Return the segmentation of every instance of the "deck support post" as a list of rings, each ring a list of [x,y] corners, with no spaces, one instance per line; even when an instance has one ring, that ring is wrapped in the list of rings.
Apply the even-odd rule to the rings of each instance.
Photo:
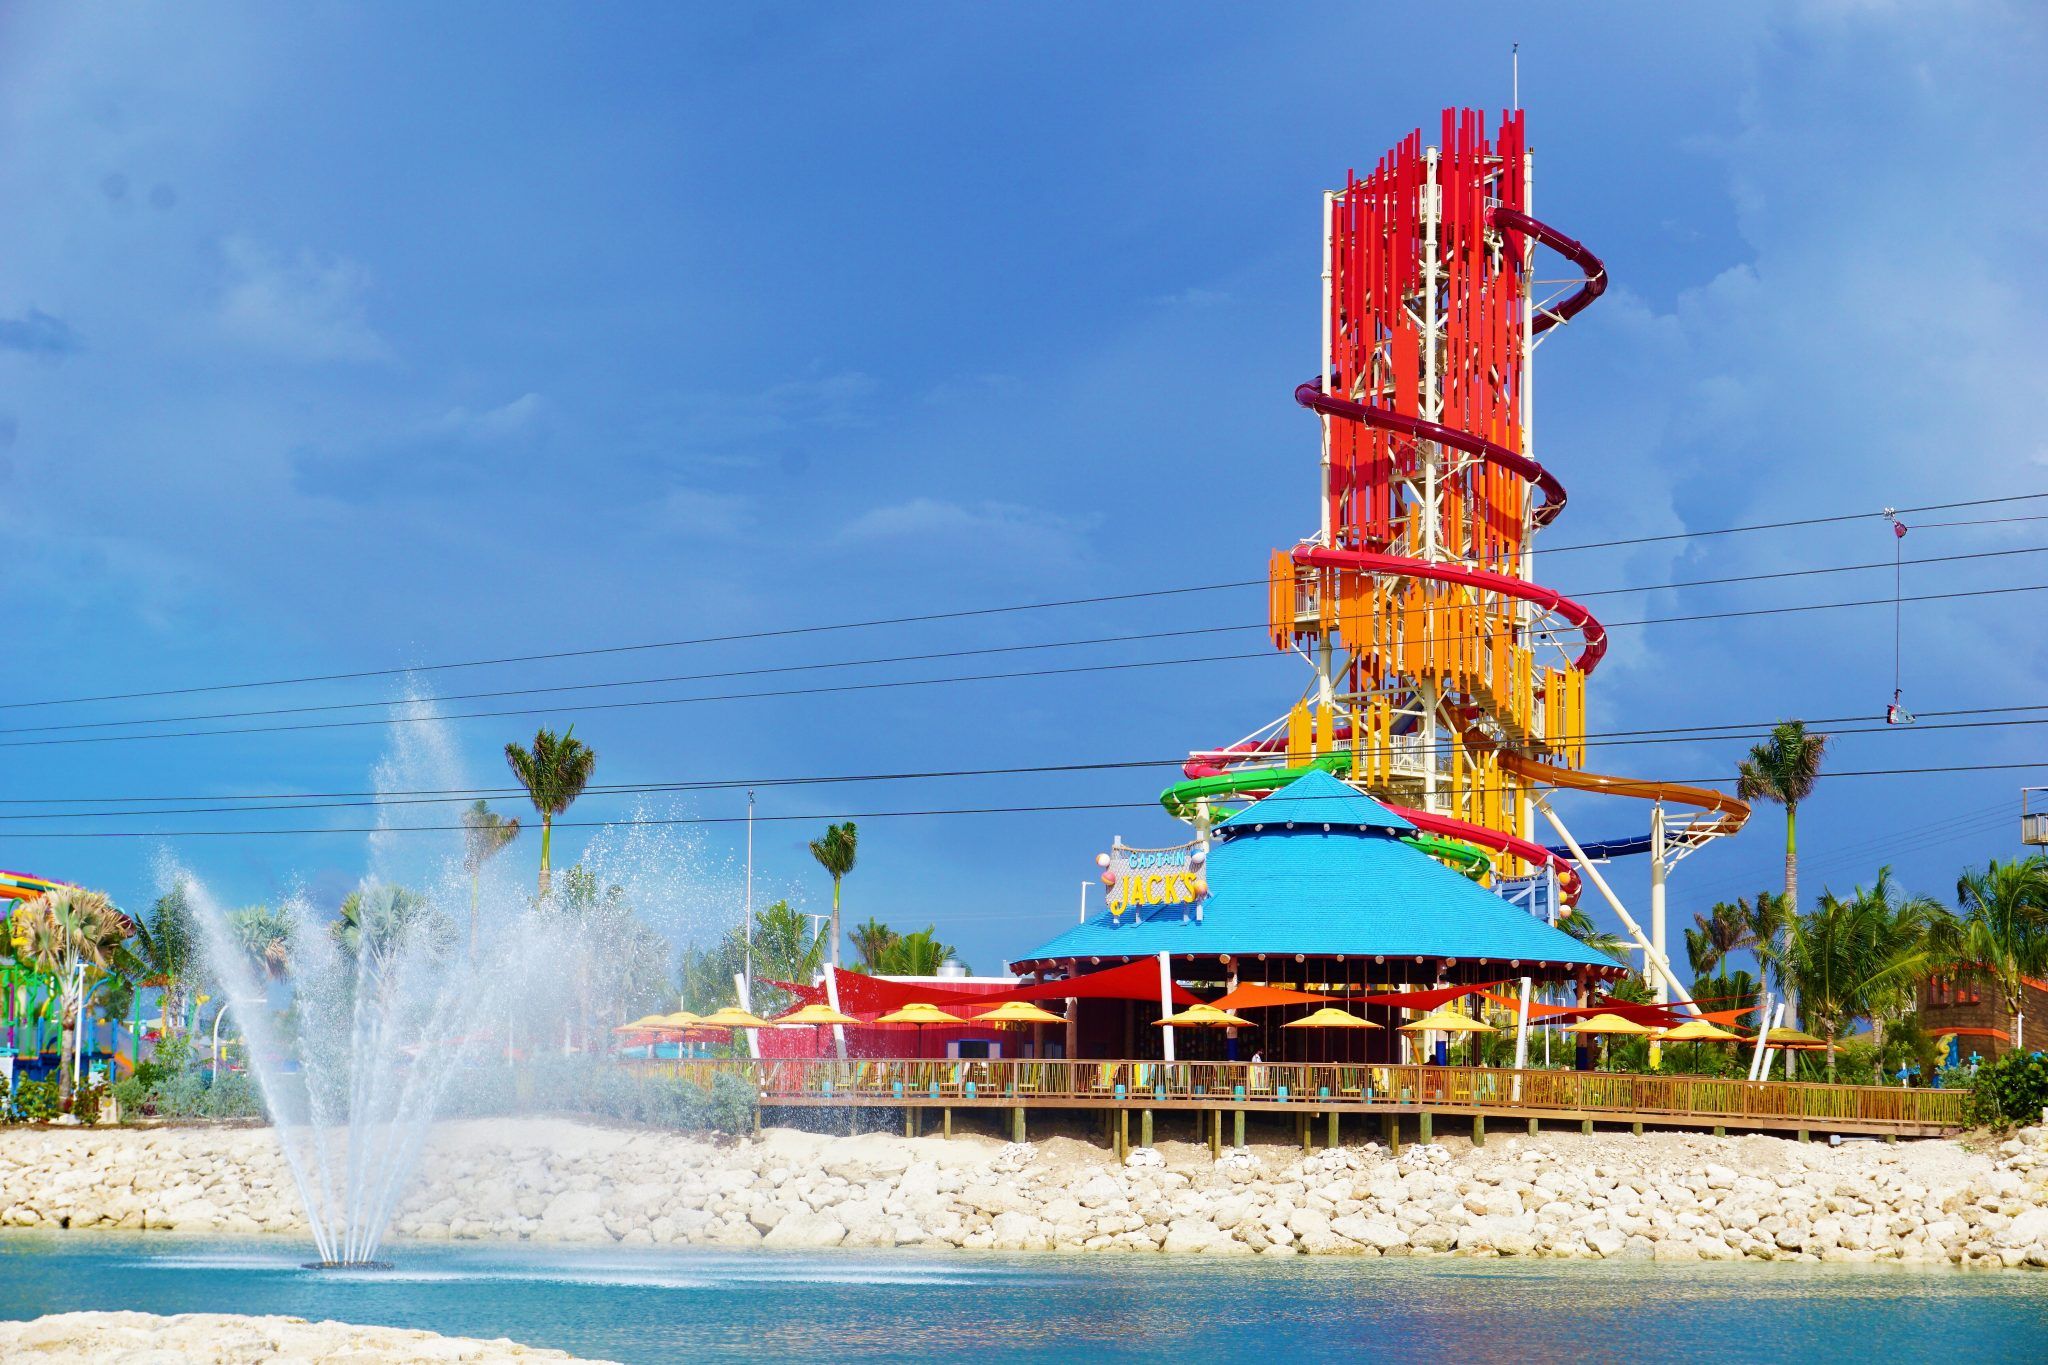
[[[1339,1146],[1340,1121],[1340,1115],[1338,1111],[1333,1109],[1327,1113],[1327,1147],[1333,1150]]]
[[[1398,1114],[1387,1114],[1383,1120],[1383,1126],[1386,1144],[1391,1155],[1399,1156],[1401,1145],[1400,1118]]]
[[[1419,1142],[1425,1145],[1430,1144],[1433,1140],[1433,1116],[1430,1111],[1424,1110],[1419,1115]]]
[[[1014,1107],[1012,1111],[1012,1141],[1020,1143],[1026,1141],[1026,1127],[1025,1108],[1020,1105]]]
[[[914,1138],[917,1134],[916,1126],[917,1110],[914,1106],[906,1105],[904,1111],[904,1136]]]
[[[944,1138],[952,1138],[953,1116],[953,1110],[951,1106],[945,1106],[943,1110],[943,1125],[942,1130]]]
[[[1807,1143],[1811,1141],[1811,1134],[1809,1129],[1802,1128],[1797,1131],[1797,1140],[1803,1143]]]
[[[1582,1135],[1588,1136],[1592,1136],[1594,1131],[1593,1120],[1589,1117],[1581,1120],[1581,1129]]]
[[[1634,1120],[1631,1125],[1632,1134],[1636,1136],[1642,1136],[1644,1130],[1642,1120]]]
[[[1141,1110],[1140,1121],[1140,1145],[1149,1148],[1153,1146],[1153,1129],[1154,1117],[1152,1109]]]
[[[1474,1115],[1472,1129],[1472,1142],[1475,1147],[1481,1147],[1485,1146],[1486,1130],[1486,1120],[1484,1115]]]
[[[1533,1137],[1539,1135],[1539,1121],[1536,1117],[1532,1116],[1527,1119],[1527,1131],[1528,1135]]]
[[[1210,1144],[1213,1158],[1220,1158],[1222,1146],[1222,1112],[1220,1108],[1210,1111]]]
[[[1234,1113],[1233,1138],[1233,1147],[1240,1149],[1244,1148],[1246,1144],[1246,1118],[1244,1109],[1237,1109]]]
[[[1129,1117],[1130,1109],[1124,1108],[1117,1111],[1117,1154],[1119,1161],[1127,1159],[1130,1148]]]
[[[1713,1127],[1713,1135],[1718,1138],[1722,1138],[1726,1136],[1726,1129],[1725,1125],[1717,1125]]]

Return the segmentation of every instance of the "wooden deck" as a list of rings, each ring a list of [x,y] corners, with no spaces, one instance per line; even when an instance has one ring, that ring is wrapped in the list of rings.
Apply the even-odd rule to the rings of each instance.
[[[1246,1113],[1282,1113],[1328,1120],[1332,1135],[1343,1117],[1379,1117],[1397,1141],[1402,1117],[1413,1116],[1425,1142],[1438,1115],[1468,1118],[1479,1141],[1490,1121],[1572,1123],[1589,1132],[1595,1123],[1673,1128],[1909,1137],[1936,1137],[1961,1131],[1964,1092],[1621,1073],[1395,1065],[1348,1065],[1295,1063],[881,1060],[660,1060],[632,1064],[642,1075],[669,1075],[708,1084],[720,1073],[738,1075],[754,1089],[761,1109],[901,1108],[911,1129],[920,1111],[954,1109],[1009,1109],[1013,1134],[1021,1138],[1032,1110],[1092,1109],[1107,1112],[1112,1131],[1137,1111],[1149,1133],[1151,1111],[1213,1112],[1212,1140],[1220,1144],[1223,1115],[1232,1114],[1240,1143]]]

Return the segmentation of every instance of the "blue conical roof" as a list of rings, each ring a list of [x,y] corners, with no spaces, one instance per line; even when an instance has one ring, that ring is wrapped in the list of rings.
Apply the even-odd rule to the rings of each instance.
[[[1257,827],[1304,827],[1340,829],[1377,829],[1395,832],[1412,832],[1416,827],[1381,803],[1318,768],[1224,820],[1216,828],[1225,832]]]
[[[1200,906],[1159,907],[1118,920],[1102,911],[1013,962],[1019,969],[1071,959],[1095,962],[1169,953],[1176,956],[1335,955],[1417,963],[1450,959],[1503,965],[1503,973],[1555,976],[1585,968],[1618,973],[1620,964],[1493,893],[1391,833],[1411,828],[1407,820],[1320,771],[1298,780],[1226,821],[1205,871],[1211,890]]]

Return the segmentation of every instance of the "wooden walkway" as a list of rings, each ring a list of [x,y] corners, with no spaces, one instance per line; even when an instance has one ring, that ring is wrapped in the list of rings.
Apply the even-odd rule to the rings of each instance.
[[[1224,1116],[1232,1114],[1236,1142],[1241,1146],[1246,1113],[1292,1114],[1306,1145],[1313,1119],[1323,1119],[1334,1145],[1344,1118],[1378,1118],[1388,1138],[1398,1143],[1405,1116],[1423,1141],[1430,1140],[1436,1117],[1469,1119],[1474,1139],[1483,1142],[1488,1122],[1575,1124],[1590,1133],[1596,1123],[1672,1128],[1933,1138],[1962,1130],[1964,1092],[1623,1073],[1393,1065],[1213,1062],[1109,1062],[1046,1060],[691,1060],[630,1063],[643,1076],[674,1076],[708,1086],[720,1073],[739,1076],[755,1091],[759,1109],[903,1109],[907,1131],[916,1131],[921,1111],[940,1110],[947,1132],[955,1109],[1008,1109],[1013,1137],[1023,1140],[1031,1110],[1102,1110],[1119,1147],[1127,1146],[1130,1114],[1140,1115],[1140,1141],[1149,1145],[1153,1111],[1198,1111],[1207,1117],[1212,1144],[1221,1147]]]

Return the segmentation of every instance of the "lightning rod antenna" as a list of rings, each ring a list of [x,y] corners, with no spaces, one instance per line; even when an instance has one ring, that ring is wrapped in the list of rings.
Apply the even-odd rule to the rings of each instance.
[[[1511,44],[1511,83],[1512,105],[1514,110],[1519,111],[1521,107],[1519,97],[1519,42]]]

